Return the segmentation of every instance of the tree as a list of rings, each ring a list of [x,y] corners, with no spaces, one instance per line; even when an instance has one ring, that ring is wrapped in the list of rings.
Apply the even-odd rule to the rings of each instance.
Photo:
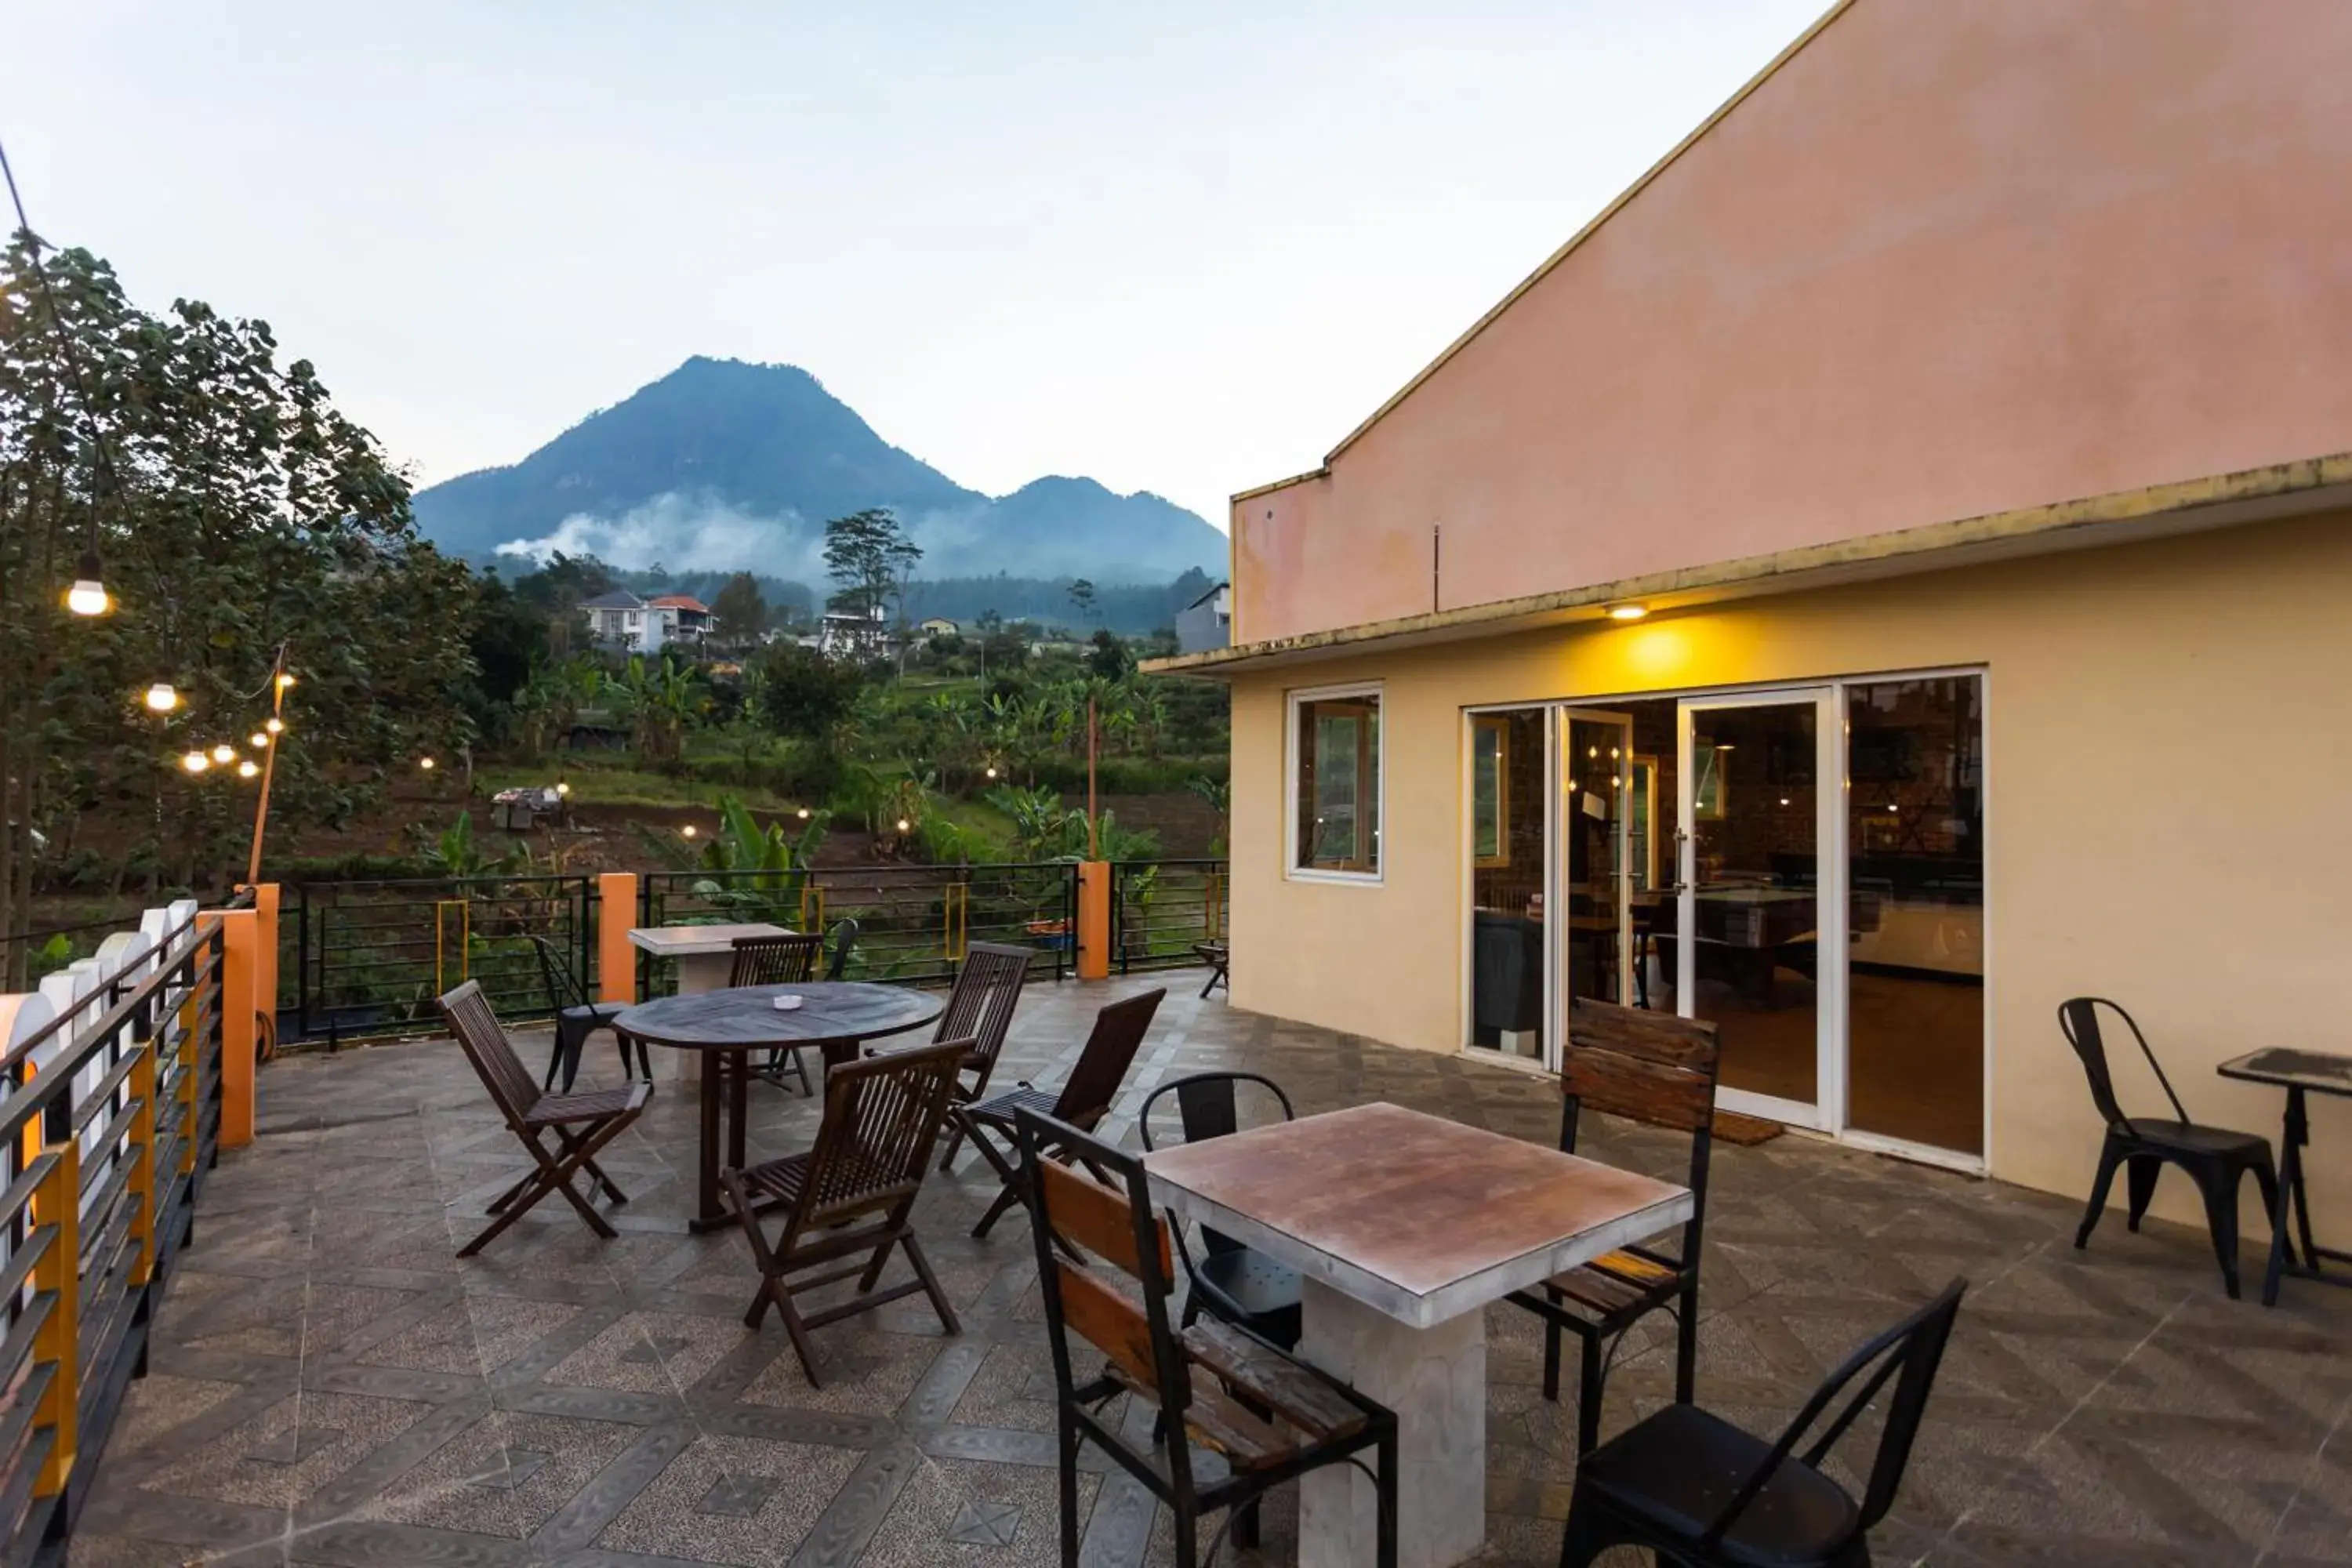
[[[779,642],[763,649],[753,667],[760,715],[780,733],[809,740],[825,740],[854,710],[864,679],[855,664],[835,661],[794,642]]]
[[[924,552],[905,532],[889,509],[869,509],[827,521],[824,557],[830,574],[840,587],[832,599],[833,607],[866,619],[878,619],[883,606],[895,599],[902,673],[906,597],[912,572]]]
[[[1077,578],[1071,583],[1067,591],[1068,598],[1076,610],[1082,625],[1093,621],[1097,605],[1097,591],[1091,581],[1085,578]]]
[[[476,597],[469,572],[416,538],[405,484],[367,432],[339,414],[309,361],[280,363],[271,328],[183,300],[160,317],[135,308],[105,262],[81,249],[52,252],[21,233],[0,258],[0,937],[26,929],[32,889],[88,829],[107,835],[118,892],[137,868],[148,884],[217,885],[217,874],[242,868],[255,797],[232,769],[184,773],[177,754],[205,743],[238,744],[268,711],[269,678],[282,647],[296,678],[274,773],[272,826],[341,822],[380,798],[387,771],[423,752],[457,752],[473,734],[463,700],[477,671],[466,640]],[[68,621],[58,598],[93,529],[115,612],[96,621]],[[169,720],[144,711],[131,695],[156,680],[171,681],[184,703]]]
[[[1120,681],[1134,672],[1134,657],[1123,640],[1107,628],[1099,628],[1093,636],[1086,664],[1091,673],[1107,681]]]
[[[730,577],[714,597],[711,608],[717,632],[722,643],[745,648],[757,643],[770,626],[770,609],[754,576],[749,572],[740,572]]]
[[[631,718],[634,745],[642,760],[656,763],[675,762],[682,755],[684,733],[702,710],[703,694],[691,670],[664,656],[630,655],[620,677],[606,679],[606,691]]]

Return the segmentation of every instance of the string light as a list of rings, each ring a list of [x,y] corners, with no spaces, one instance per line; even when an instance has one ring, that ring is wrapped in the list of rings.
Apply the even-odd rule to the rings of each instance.
[[[181,700],[173,686],[167,682],[156,682],[149,687],[143,695],[144,706],[150,710],[158,714],[170,713],[180,705]]]
[[[204,752],[192,750],[182,756],[180,762],[184,771],[191,775],[200,774],[208,769],[209,760]]]
[[[248,737],[249,746],[257,751],[266,751],[271,742],[271,737],[268,732],[258,731]]]
[[[273,716],[265,722],[264,729],[269,735],[275,736],[282,734],[287,728],[280,719]]]
[[[259,765],[248,757],[239,763],[236,769],[239,777],[249,780],[257,776],[261,771]]]
[[[297,684],[297,678],[289,672],[279,672],[275,679],[276,687],[281,691],[291,688]]]
[[[236,759],[236,752],[233,745],[225,742],[215,745],[211,750],[211,762],[226,766]]]

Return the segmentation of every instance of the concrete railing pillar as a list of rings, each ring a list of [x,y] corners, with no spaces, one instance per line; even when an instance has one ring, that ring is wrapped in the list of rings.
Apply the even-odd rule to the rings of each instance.
[[[1079,863],[1077,892],[1076,972],[1081,980],[1107,979],[1109,972],[1112,889],[1112,866],[1107,861],[1087,861]]]

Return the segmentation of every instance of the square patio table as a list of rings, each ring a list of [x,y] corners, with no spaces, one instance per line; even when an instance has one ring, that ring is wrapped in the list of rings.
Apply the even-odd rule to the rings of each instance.
[[[2305,1177],[2303,1152],[2309,1141],[2306,1094],[2316,1093],[2352,1099],[2352,1056],[2284,1047],[2263,1048],[2218,1065],[2220,1076],[2281,1088],[2286,1094],[2275,1206],[2271,1217],[2272,1244],[2266,1268],[2263,1298],[2264,1307],[2275,1306],[2284,1277],[2289,1276],[2352,1288],[2352,1274],[2323,1272],[2323,1259],[2352,1264],[2352,1252],[2323,1247],[2315,1242]],[[2301,1244],[2301,1262],[2290,1239],[2291,1221]]]
[[[1181,1218],[1211,1226],[1297,1270],[1302,1278],[1303,1358],[1396,1411],[1400,1431],[1399,1560],[1403,1568],[1444,1568],[1475,1556],[1485,1540],[1486,1305],[1624,1245],[1685,1223],[1694,1210],[1687,1188],[1382,1102],[1159,1151],[1143,1162],[1153,1196]],[[1301,1479],[1301,1568],[1357,1568],[1374,1560],[1373,1483],[1349,1467],[1331,1467]]]

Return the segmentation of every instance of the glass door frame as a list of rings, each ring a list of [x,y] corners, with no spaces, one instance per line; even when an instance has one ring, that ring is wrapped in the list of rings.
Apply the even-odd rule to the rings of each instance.
[[[1558,910],[1557,935],[1548,941],[1554,980],[1548,994],[1547,1065],[1559,1069],[1560,1043],[1566,1040],[1570,1002],[1568,945],[1573,939],[1568,871],[1571,847],[1567,827],[1566,793],[1571,779],[1566,752],[1572,744],[1573,724],[1582,722],[1611,727],[1621,734],[1620,763],[1612,785],[1612,880],[1617,927],[1612,948],[1616,963],[1616,995],[1622,1000],[1633,994],[1632,911],[1631,813],[1634,722],[1630,713],[1564,704],[1554,711],[1554,749],[1553,819],[1558,825],[1549,856],[1552,879],[1560,895],[1555,903],[1548,894],[1547,910]]]
[[[1846,756],[1843,683],[1832,682],[1676,697],[1676,816],[1674,895],[1676,900],[1675,1009],[1678,1016],[1693,1016],[1697,996],[1696,778],[1694,764],[1694,716],[1709,710],[1813,707],[1816,745],[1815,831],[1816,1032],[1815,1102],[1809,1104],[1720,1085],[1717,1101],[1723,1109],[1819,1131],[1839,1133],[1845,1126],[1845,1063],[1847,994]]]

